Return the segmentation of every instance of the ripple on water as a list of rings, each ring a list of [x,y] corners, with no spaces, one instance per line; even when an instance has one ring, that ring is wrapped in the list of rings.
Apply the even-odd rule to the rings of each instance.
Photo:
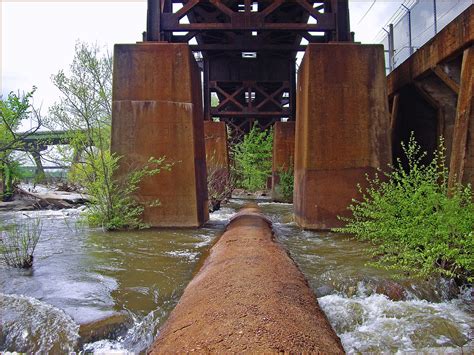
[[[0,339],[4,339],[0,346],[0,351],[12,351],[32,353],[41,351],[47,353],[63,353],[73,351],[79,337],[78,331],[79,327],[68,315],[61,310],[34,298],[20,295],[8,295],[0,293]]]
[[[137,353],[146,349],[152,342],[157,331],[177,302],[186,284],[190,281],[199,258],[207,249],[234,211],[230,206],[216,215],[223,221],[200,229],[156,229],[112,233],[78,224],[79,211],[42,211],[7,213],[0,213],[0,221],[11,223],[25,218],[40,217],[43,222],[43,233],[35,253],[35,262],[33,268],[27,271],[1,267],[0,288],[5,294],[22,293],[32,300],[31,319],[0,303],[0,350],[63,353],[77,349],[76,339],[64,340],[67,336],[58,331],[51,317],[45,315],[44,307],[38,306],[37,313],[34,299],[42,299],[40,303],[63,314],[71,322],[70,326],[77,330],[77,325],[103,318],[118,311],[127,312],[134,320],[134,324],[125,335],[120,338],[88,344],[84,348],[96,351],[125,353],[129,351]],[[29,338],[23,343],[22,336]]]

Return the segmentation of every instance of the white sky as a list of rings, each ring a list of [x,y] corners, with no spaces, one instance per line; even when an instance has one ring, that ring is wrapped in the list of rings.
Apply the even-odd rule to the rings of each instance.
[[[79,2],[61,1],[48,2],[44,1],[26,2],[19,0],[1,1],[2,32],[1,41],[1,65],[2,73],[0,85],[2,94],[6,95],[11,91],[29,91],[33,85],[38,87],[35,97],[35,105],[42,105],[42,112],[46,113],[47,109],[57,98],[57,92],[51,82],[50,77],[61,69],[67,69],[73,58],[76,40],[102,45],[112,52],[114,43],[132,43],[140,41],[146,26],[146,1],[110,1],[106,2],[86,1]],[[399,7],[403,0],[377,0],[362,22],[358,23],[374,1],[370,0],[350,0],[351,20],[351,28],[356,34],[356,41],[371,43],[384,25]]]

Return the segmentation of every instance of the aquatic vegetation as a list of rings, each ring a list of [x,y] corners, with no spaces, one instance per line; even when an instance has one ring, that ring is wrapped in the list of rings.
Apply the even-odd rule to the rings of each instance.
[[[0,256],[5,262],[9,266],[20,268],[30,268],[33,264],[33,255],[37,244],[41,235],[42,223],[40,219],[34,219],[15,223],[4,228],[7,229],[2,232],[0,239]]]
[[[375,259],[374,265],[388,269],[400,269],[413,276],[426,276],[436,274],[469,282],[474,280],[474,206],[471,187],[459,185],[448,187],[448,170],[445,163],[445,150],[442,138],[438,149],[433,155],[433,159],[427,164],[422,163],[428,154],[423,152],[412,134],[408,144],[401,144],[407,159],[407,166],[403,166],[401,159],[397,159],[397,163],[390,172],[383,173],[383,177],[376,176],[372,179],[367,177],[368,187],[364,189],[358,186],[363,198],[359,201],[355,200],[349,208],[352,213],[351,218],[340,218],[348,224],[343,228],[336,229],[336,231],[355,235],[358,239],[370,241],[373,246],[371,251]]]

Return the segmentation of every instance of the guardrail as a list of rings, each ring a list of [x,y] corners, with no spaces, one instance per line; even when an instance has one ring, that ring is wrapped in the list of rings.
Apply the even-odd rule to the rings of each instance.
[[[470,6],[473,6],[473,0],[405,0],[398,10],[390,19],[387,24],[379,33],[377,42],[384,44],[386,54],[387,74],[393,70],[407,59],[418,49],[433,37],[455,18]]]

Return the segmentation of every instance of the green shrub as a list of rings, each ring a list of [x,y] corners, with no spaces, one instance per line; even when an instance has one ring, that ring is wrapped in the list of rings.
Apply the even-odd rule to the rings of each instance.
[[[82,164],[76,164],[70,171],[70,180],[83,186],[90,202],[86,211],[85,216],[89,225],[102,227],[109,230],[113,230],[129,228],[133,229],[147,227],[142,221],[142,216],[145,206],[159,206],[159,201],[153,201],[145,205],[137,199],[136,194],[140,183],[144,178],[156,175],[162,170],[170,170],[172,164],[166,163],[164,158],[157,159],[151,158],[145,166],[133,169],[121,182],[114,178],[120,158],[105,151],[91,157]]]
[[[5,263],[10,266],[20,268],[30,268],[33,264],[33,254],[41,234],[42,226],[40,219],[35,219],[32,221],[19,222],[6,227],[0,237],[0,254]]]
[[[398,269],[414,276],[426,276],[436,274],[472,282],[474,273],[474,207],[471,187],[459,185],[448,191],[448,171],[445,164],[445,150],[442,139],[431,163],[424,165],[420,162],[426,157],[412,135],[407,145],[402,144],[403,150],[407,158],[407,168],[403,167],[399,158],[389,173],[384,173],[384,179],[377,176],[373,179],[367,178],[369,186],[365,189],[358,188],[363,196],[361,201],[354,200],[349,208],[352,213],[352,218],[340,218],[347,223],[345,227],[334,231],[353,234],[359,239],[371,242],[373,246],[372,252],[375,257],[374,265],[389,269]]]
[[[207,175],[208,203],[209,212],[213,212],[219,210],[221,206],[221,203],[227,200],[231,197],[234,186],[234,180],[229,172],[228,166],[225,166],[217,160],[214,151],[214,154],[210,157],[206,155]]]
[[[235,165],[235,172],[237,186],[251,191],[255,191],[266,188],[266,182],[272,171],[273,134],[271,129],[265,131],[261,131],[256,124],[246,136],[244,136],[243,141],[235,145],[233,149],[233,154]]]
[[[294,171],[293,164],[288,168],[279,170],[278,174],[279,178],[279,181],[276,187],[278,195],[279,195],[286,201],[290,202],[293,200],[294,180]]]

